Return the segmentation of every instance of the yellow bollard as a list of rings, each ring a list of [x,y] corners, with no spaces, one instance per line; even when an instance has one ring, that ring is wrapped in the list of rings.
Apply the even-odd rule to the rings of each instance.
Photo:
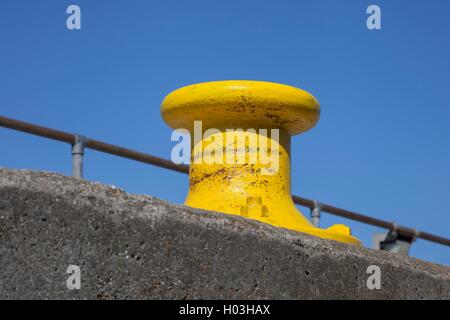
[[[327,229],[316,228],[296,208],[291,197],[290,166],[290,137],[308,130],[314,126],[319,119],[320,109],[318,101],[310,94],[300,89],[276,83],[257,81],[236,81],[232,80],[201,83],[183,87],[167,95],[161,106],[161,112],[164,120],[174,129],[185,128],[191,133],[191,159],[189,179],[190,183],[189,191],[185,204],[192,207],[238,215],[273,225],[325,238],[347,243],[360,244],[360,240],[350,235],[350,229],[344,225],[335,225]],[[272,129],[279,129],[278,133]]]

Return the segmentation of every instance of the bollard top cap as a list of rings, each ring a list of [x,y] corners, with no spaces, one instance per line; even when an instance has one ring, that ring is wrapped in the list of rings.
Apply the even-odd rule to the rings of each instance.
[[[201,120],[204,128],[227,128],[231,129],[238,128],[265,128],[270,129],[275,128],[282,129],[293,135],[306,131],[313,127],[319,119],[320,111],[320,106],[317,100],[310,94],[303,90],[287,85],[270,82],[242,80],[228,80],[201,83],[190,85],[176,90],[167,95],[162,103],[161,108],[162,117],[167,124],[174,129],[183,128],[192,130],[194,121]]]

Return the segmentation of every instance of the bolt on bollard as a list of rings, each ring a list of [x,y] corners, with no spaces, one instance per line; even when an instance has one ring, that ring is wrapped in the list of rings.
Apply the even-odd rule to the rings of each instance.
[[[189,175],[189,191],[184,204],[192,207],[242,216],[273,225],[328,239],[355,244],[361,244],[359,240],[351,235],[349,227],[342,225],[335,225],[327,229],[316,228],[296,207],[291,196],[291,176],[290,172],[291,146],[291,137],[311,129],[319,119],[320,109],[318,101],[308,92],[291,86],[269,82],[231,80],[201,83],[188,86],[175,90],[166,96],[161,106],[162,117],[168,125],[174,129],[184,129],[190,131],[191,141],[191,157]],[[268,156],[278,161],[276,166],[266,161]]]

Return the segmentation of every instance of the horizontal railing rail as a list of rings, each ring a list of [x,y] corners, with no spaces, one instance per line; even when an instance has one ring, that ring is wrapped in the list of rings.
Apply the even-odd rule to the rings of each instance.
[[[45,127],[1,116],[0,117],[0,126],[3,127],[47,138],[71,144],[72,146],[81,141],[82,143],[82,148],[87,148],[148,164],[175,171],[182,173],[189,173],[189,167],[186,165],[178,165],[169,160],[154,156],[149,154],[110,144],[97,140],[66,132]],[[297,204],[311,209],[320,208],[320,211],[326,212],[334,215],[364,223],[378,227],[384,228],[394,232],[398,235],[412,240],[419,238],[448,246],[450,246],[450,239],[445,238],[440,236],[399,225],[395,223],[379,219],[312,200],[295,195],[292,195],[293,201]],[[79,172],[77,176],[82,176]]]

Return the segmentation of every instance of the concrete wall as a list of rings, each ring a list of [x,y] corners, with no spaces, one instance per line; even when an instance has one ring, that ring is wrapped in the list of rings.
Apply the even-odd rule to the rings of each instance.
[[[128,194],[119,189],[55,174],[39,172],[0,169],[0,298],[44,298],[59,299],[76,298],[99,299],[217,299],[259,299],[263,298],[284,299],[450,299],[450,268],[415,259],[320,239],[242,218],[213,212],[207,212],[165,202],[153,197]],[[67,290],[66,281],[69,276],[66,272],[69,265],[78,265],[81,271],[81,290]],[[378,265],[381,271],[381,289],[369,290],[366,285],[369,265]]]

